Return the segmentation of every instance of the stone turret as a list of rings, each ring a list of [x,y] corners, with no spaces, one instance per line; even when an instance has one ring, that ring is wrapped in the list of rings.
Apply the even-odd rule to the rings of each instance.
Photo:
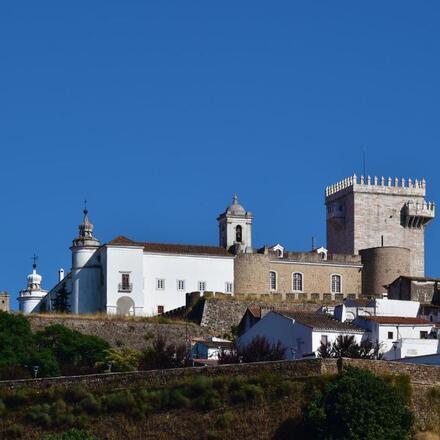
[[[325,202],[327,209],[327,247],[330,253],[358,254],[360,250],[382,246],[389,246],[409,248],[411,255],[410,275],[417,276],[424,276],[424,228],[435,218],[435,204],[425,200],[426,192],[426,179],[387,178],[383,177],[359,176],[353,175],[333,185],[327,187],[325,191]]]

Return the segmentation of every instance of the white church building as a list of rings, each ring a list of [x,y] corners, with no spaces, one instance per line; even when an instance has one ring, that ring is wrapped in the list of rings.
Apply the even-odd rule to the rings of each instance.
[[[59,270],[59,282],[48,293],[41,288],[41,276],[37,274],[34,266],[33,274],[29,275],[28,287],[20,292],[18,300],[20,309],[23,313],[46,311],[54,311],[55,298],[63,291],[68,291],[69,311],[73,313],[100,313],[148,316],[159,314],[185,305],[186,293],[196,291],[202,292],[209,291],[220,292],[234,295],[234,254],[229,251],[232,247],[243,252],[252,252],[252,214],[245,211],[234,195],[232,204],[218,217],[220,246],[211,246],[153,243],[138,242],[122,236],[116,238],[105,244],[101,244],[99,240],[93,236],[93,226],[85,208],[83,221],[79,227],[79,235],[74,240],[70,249],[72,253],[72,269],[65,277],[63,269]]]

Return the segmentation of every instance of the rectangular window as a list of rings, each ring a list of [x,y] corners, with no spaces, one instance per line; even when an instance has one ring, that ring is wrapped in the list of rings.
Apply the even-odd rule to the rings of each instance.
[[[334,293],[341,293],[341,276],[337,274],[333,274],[331,277],[331,292]]]
[[[164,290],[165,288],[165,279],[157,279],[156,282],[156,289],[159,290]]]
[[[388,339],[394,339],[393,332],[389,331],[388,334]]]
[[[326,335],[321,335],[321,344],[326,345],[327,345],[328,341],[328,336]]]
[[[177,280],[177,290],[185,290],[185,280]]]
[[[426,331],[420,331],[420,339],[428,339],[428,332]]]
[[[206,282],[204,281],[199,281],[198,284],[198,289],[201,293],[202,292],[206,291]]]
[[[229,282],[226,282],[225,285],[225,292],[228,293],[232,293],[233,289],[233,283]]]
[[[131,292],[132,290],[132,285],[130,282],[130,274],[128,273],[121,273],[121,281],[119,284],[119,289],[117,289],[121,292]]]
[[[164,312],[164,306],[162,305],[158,305],[157,308],[157,313],[159,314],[163,314]]]

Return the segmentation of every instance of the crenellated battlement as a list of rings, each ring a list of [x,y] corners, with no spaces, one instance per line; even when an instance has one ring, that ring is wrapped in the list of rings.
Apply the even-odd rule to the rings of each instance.
[[[333,195],[348,188],[353,187],[353,190],[372,190],[376,189],[381,192],[394,192],[397,190],[400,192],[404,191],[414,195],[425,195],[426,191],[426,181],[424,178],[415,180],[402,178],[381,177],[373,176],[375,177],[367,176],[366,178],[362,175],[358,177],[355,173],[354,175],[344,179],[332,185],[326,187],[325,192],[326,197]]]

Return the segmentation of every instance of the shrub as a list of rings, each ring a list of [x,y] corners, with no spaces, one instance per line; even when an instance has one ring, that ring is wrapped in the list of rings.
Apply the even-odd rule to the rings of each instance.
[[[4,399],[5,404],[8,408],[13,409],[21,406],[28,402],[28,394],[25,390],[21,389],[20,389],[16,391],[13,391],[5,396]]]
[[[80,385],[77,385],[67,389],[64,395],[64,397],[66,401],[71,403],[75,403],[79,402],[89,396],[90,396],[90,394],[84,386]]]
[[[316,390],[304,411],[304,418],[306,430],[311,438],[316,439],[361,440],[402,440],[410,438],[410,432],[413,420],[413,415],[406,406],[401,394],[391,385],[368,371],[354,368],[348,368],[325,386],[322,392]]]
[[[218,417],[215,423],[216,428],[224,429],[231,425],[235,418],[233,413],[229,411],[226,411]]]
[[[87,432],[76,429],[72,429],[62,434],[55,434],[41,436],[39,440],[99,440],[99,438],[87,433]]]
[[[137,405],[136,401],[133,395],[130,391],[122,391],[120,392],[114,393],[107,396],[105,400],[107,409],[110,412],[119,412],[131,414],[136,409]]]
[[[23,425],[14,424],[10,426],[3,432],[5,440],[6,439],[18,439],[22,437],[25,431]]]
[[[82,400],[80,401],[79,406],[80,409],[88,414],[95,414],[95,415],[100,413],[102,408],[100,399],[90,394]]]
[[[0,398],[0,416],[1,416],[5,413],[6,409],[6,406],[4,402]]]
[[[110,349],[106,350],[106,356],[105,361],[97,364],[98,368],[103,369],[107,369],[109,364],[111,365],[111,371],[116,372],[136,371],[139,366],[139,362],[142,354],[139,351],[131,349],[127,347],[124,347],[120,350]]]

